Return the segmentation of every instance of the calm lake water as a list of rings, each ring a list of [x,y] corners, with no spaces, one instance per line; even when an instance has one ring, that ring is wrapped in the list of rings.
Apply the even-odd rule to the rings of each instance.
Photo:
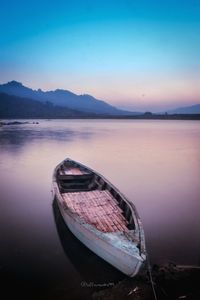
[[[101,288],[94,285],[111,285],[125,277],[82,245],[67,229],[51,196],[51,180],[53,169],[61,160],[68,157],[86,164],[101,173],[125,194],[129,199],[135,203],[144,226],[147,246],[150,257],[151,263],[163,263],[171,261],[178,264],[191,265],[200,265],[200,127],[200,123],[196,121],[187,121],[115,120],[39,120],[39,124],[7,126],[0,128],[0,280],[0,284],[8,296],[13,291],[21,296],[34,297],[46,299],[80,299],[87,298],[95,290]]]

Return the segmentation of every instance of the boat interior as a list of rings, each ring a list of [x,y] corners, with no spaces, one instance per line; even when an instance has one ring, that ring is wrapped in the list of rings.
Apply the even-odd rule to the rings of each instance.
[[[75,162],[66,160],[57,170],[57,181],[63,200],[64,207],[71,210],[72,212],[76,214],[85,222],[94,226],[99,230],[103,232],[114,232],[118,231],[123,232],[128,232],[135,229],[135,224],[132,211],[129,205],[114,187],[100,176],[87,168]]]

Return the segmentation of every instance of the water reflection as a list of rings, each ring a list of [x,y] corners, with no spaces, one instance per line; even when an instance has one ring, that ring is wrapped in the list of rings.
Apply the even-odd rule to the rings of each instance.
[[[153,121],[67,120],[54,120],[50,122],[40,121],[39,125],[10,126],[0,129],[0,246],[0,282],[8,293],[10,286],[21,291],[27,287],[27,298],[30,298],[29,291],[33,294],[37,290],[41,290],[46,299],[64,299],[69,295],[68,299],[87,299],[88,292],[80,286],[81,281],[108,280],[118,280],[118,275],[113,268],[97,257],[81,244],[68,230],[56,213],[52,214],[52,201],[50,197],[52,174],[53,170],[58,163],[66,157],[70,157],[91,167],[106,177],[128,197],[136,205],[144,226],[147,245],[152,263],[159,263],[171,260],[179,264],[199,264],[200,242],[200,220],[199,216],[200,204],[199,200],[200,190],[200,131],[199,122],[185,121]],[[39,299],[37,294],[34,299]]]
[[[2,144],[4,148],[7,146],[11,145],[16,146],[22,146],[25,144],[36,141],[49,140],[59,140],[59,142],[64,141],[71,141],[75,139],[83,139],[85,140],[90,139],[94,132],[90,131],[81,131],[64,128],[65,129],[60,129],[55,130],[39,128],[38,130],[35,130],[35,128],[30,129],[26,128],[20,128],[16,126],[15,128],[3,129],[5,128],[1,129],[0,136],[0,147]]]
[[[58,207],[56,200],[54,198],[53,205],[53,210],[54,218],[59,238],[62,245],[64,251],[67,257],[73,265],[74,267],[80,275],[83,281],[88,283],[92,282],[109,284],[110,283],[115,283],[125,278],[125,275],[118,271],[113,267],[100,258],[91,251],[86,247],[73,235],[65,224],[61,214]]]

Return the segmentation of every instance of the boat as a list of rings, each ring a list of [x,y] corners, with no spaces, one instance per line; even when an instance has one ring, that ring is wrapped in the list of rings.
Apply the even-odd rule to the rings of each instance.
[[[137,212],[135,205],[129,200],[112,184],[103,176],[92,169],[84,165],[69,158],[65,158],[55,169],[53,175],[53,196],[56,200],[63,219],[70,230],[81,242],[97,255],[128,276],[133,277],[137,274],[145,264],[147,255],[146,253],[144,232],[141,221]]]

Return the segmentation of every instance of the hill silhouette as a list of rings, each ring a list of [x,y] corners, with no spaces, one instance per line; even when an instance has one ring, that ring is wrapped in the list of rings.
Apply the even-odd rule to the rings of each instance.
[[[99,100],[87,94],[83,95],[77,95],[67,90],[57,89],[54,91],[42,91],[41,89],[35,90],[31,89],[16,81],[12,81],[5,84],[0,84],[0,92],[15,96],[27,98],[36,100],[45,103],[48,101],[54,104],[54,105],[66,107],[70,109],[76,110],[88,113],[102,114],[113,115],[122,115],[133,114],[133,113],[125,111],[118,109],[102,100]]]
[[[0,118],[56,118],[63,118],[84,117],[90,115],[83,112],[78,111],[70,109],[65,107],[61,107],[53,104],[51,102],[47,102],[43,103],[39,101],[27,98],[25,98],[9,95],[4,93],[0,93]]]

